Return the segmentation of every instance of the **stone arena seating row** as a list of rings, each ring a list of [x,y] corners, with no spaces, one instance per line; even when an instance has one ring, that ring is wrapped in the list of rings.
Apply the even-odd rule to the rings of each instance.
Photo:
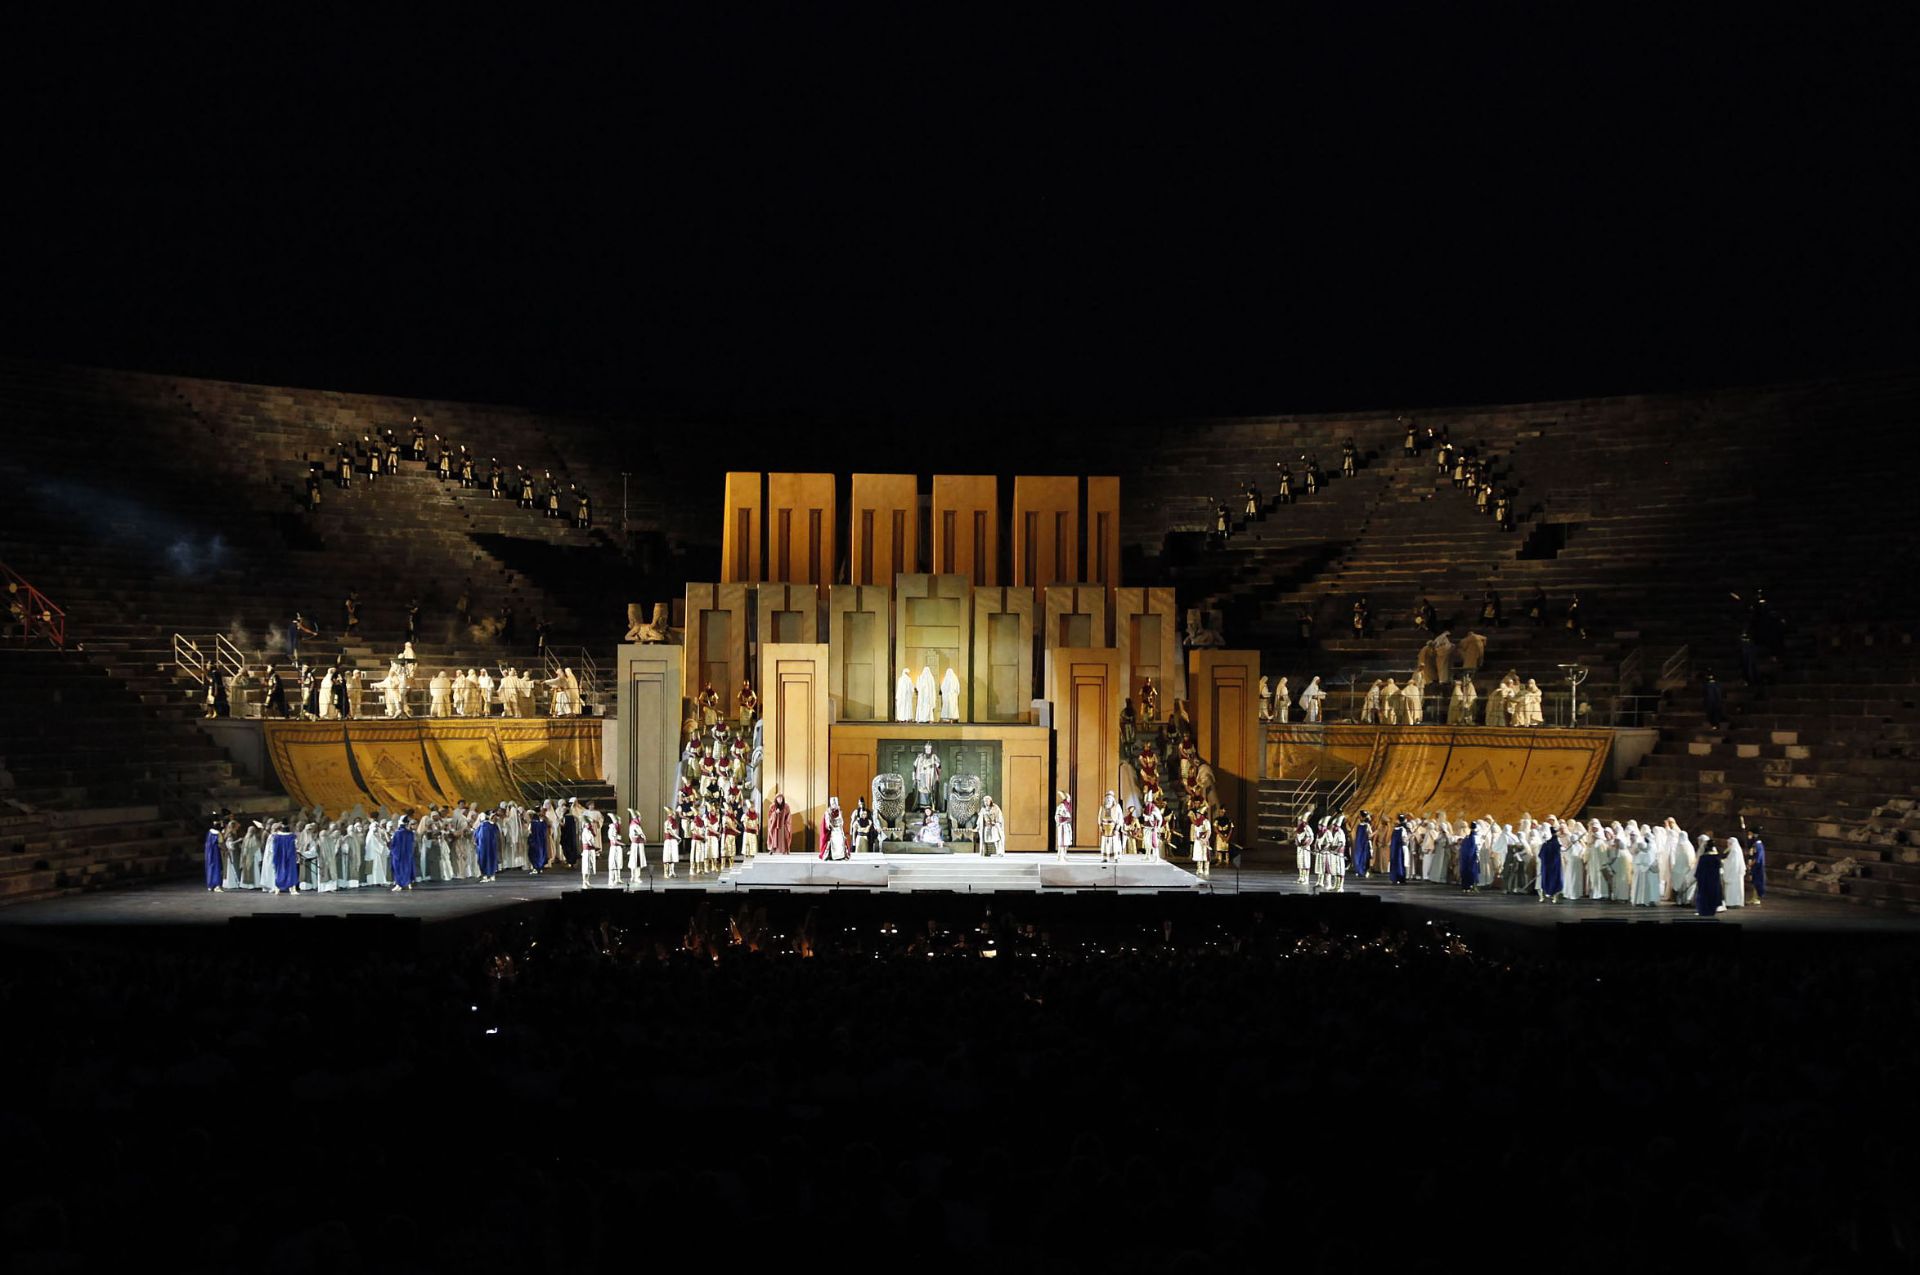
[[[1489,636],[1489,670],[1517,669],[1552,691],[1556,664],[1580,661],[1593,671],[1583,695],[1602,716],[1616,692],[1658,693],[1658,749],[1593,808],[1603,818],[1676,816],[1694,830],[1735,826],[1740,813],[1767,830],[1777,888],[1920,906],[1920,880],[1902,843],[1870,826],[1875,809],[1915,796],[1920,764],[1911,754],[1913,599],[1907,589],[1918,549],[1901,500],[1872,495],[1864,472],[1901,456],[1920,413],[1920,379],[1888,375],[1700,394],[1638,396],[1409,413],[1421,426],[1445,424],[1453,441],[1492,453],[1517,494],[1515,532],[1504,534],[1436,473],[1430,454],[1403,459],[1397,412],[1222,422],[1131,439],[1120,450],[1152,466],[1122,478],[1128,504],[1122,531],[1133,557],[1179,582],[1182,605],[1220,608],[1231,645],[1260,645],[1270,673],[1338,685],[1411,670],[1426,634],[1411,626],[1414,605],[1426,596],[1456,633],[1475,626],[1484,589],[1500,591],[1508,622]],[[1793,631],[1777,683],[1754,698],[1735,685],[1745,602],[1760,588]],[[1332,476],[1320,494],[1277,509],[1272,503],[1274,464],[1314,452]],[[1240,485],[1252,478],[1268,499],[1268,515],[1221,544],[1211,541],[1211,497],[1225,498],[1238,514]],[[1711,667],[1726,684],[1731,727],[1705,726],[1699,678]],[[1337,477],[1339,443],[1351,435],[1368,458],[1355,480]],[[1372,642],[1350,636],[1351,606],[1365,594],[1379,635]],[[1550,626],[1534,631],[1519,618],[1536,586],[1550,598]],[[1559,621],[1572,595],[1580,595],[1589,636],[1567,633]],[[1662,664],[1683,654],[1684,685],[1656,685]],[[1314,609],[1315,640],[1297,639],[1300,607]],[[1621,686],[1622,661],[1638,650],[1639,675]]]
[[[284,808],[285,798],[248,785],[197,727],[201,689],[175,670],[173,634],[208,644],[215,633],[232,637],[249,663],[267,662],[289,677],[283,634],[298,607],[323,633],[302,641],[302,659],[320,666],[342,659],[378,679],[402,643],[408,599],[421,600],[420,668],[536,666],[534,617],[546,618],[558,652],[589,650],[608,668],[628,602],[666,586],[639,578],[604,520],[618,521],[619,481],[590,470],[590,425],[508,409],[266,387],[0,360],[0,415],[10,439],[0,471],[14,500],[0,534],[0,558],[47,591],[69,616],[69,653],[0,651],[0,662],[20,688],[0,734],[17,802],[31,807],[15,837],[0,830],[8,895],[38,893],[179,867],[196,855],[203,810]],[[486,456],[536,466],[593,491],[600,527],[590,532],[427,476],[419,463],[343,491],[327,485],[318,512],[304,510],[307,457],[390,425],[405,444],[412,415]],[[688,529],[659,520],[679,508],[661,479],[636,474],[629,505],[643,543],[684,541]],[[512,647],[452,622],[455,595],[470,580],[476,621],[512,604],[518,631]],[[361,595],[360,634],[344,640],[340,604],[351,587]]]

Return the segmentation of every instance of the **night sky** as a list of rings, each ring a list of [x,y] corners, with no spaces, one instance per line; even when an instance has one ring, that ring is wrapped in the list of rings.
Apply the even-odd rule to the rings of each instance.
[[[1898,7],[1687,29],[1562,8],[1343,5],[1335,17],[1272,13],[1259,25],[1169,7],[1090,7],[1071,18],[989,20],[972,5],[873,12],[802,4],[746,15],[650,6],[637,27],[555,30],[472,19],[413,28],[304,21],[260,29],[14,30],[13,249],[0,348],[16,354],[243,379],[721,421],[1016,423],[1484,402],[1732,384],[1912,365],[1916,341],[1913,31]]]

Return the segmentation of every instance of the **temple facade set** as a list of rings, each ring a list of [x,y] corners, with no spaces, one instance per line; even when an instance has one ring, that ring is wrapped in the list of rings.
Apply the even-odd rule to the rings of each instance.
[[[619,725],[613,768],[621,806],[656,812],[673,803],[689,752],[706,746],[716,724],[746,749],[761,802],[779,792],[793,812],[795,851],[809,842],[833,798],[848,813],[864,799],[887,825],[897,788],[910,820],[930,797],[949,835],[965,838],[967,817],[986,795],[1002,808],[1008,853],[1052,851],[1061,793],[1075,810],[1074,846],[1099,848],[1098,812],[1109,790],[1136,804],[1141,800],[1140,750],[1151,747],[1148,781],[1173,790],[1158,805],[1179,806],[1187,771],[1203,773],[1206,796],[1251,835],[1262,759],[1258,651],[1181,649],[1173,589],[1123,584],[1119,548],[1120,483],[1116,477],[1015,476],[1008,518],[1001,517],[1004,480],[992,475],[934,475],[928,493],[914,474],[728,474],[725,485],[722,580],[688,584],[669,625],[633,626],[628,643],[619,650]],[[746,694],[758,706],[755,721],[739,712]]]

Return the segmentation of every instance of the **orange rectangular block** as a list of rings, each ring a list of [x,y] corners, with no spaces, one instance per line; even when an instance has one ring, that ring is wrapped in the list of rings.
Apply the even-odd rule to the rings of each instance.
[[[1257,839],[1257,803],[1259,780],[1264,768],[1262,729],[1258,716],[1259,651],[1206,649],[1188,651],[1189,708],[1201,757],[1215,770],[1217,802],[1227,810],[1237,826],[1235,841],[1244,846],[1253,846]]]
[[[1152,678],[1157,692],[1162,696],[1162,712],[1171,709],[1170,699],[1185,699],[1185,669],[1178,637],[1174,592],[1171,588],[1122,587],[1115,590],[1114,645],[1122,654],[1122,667],[1127,679],[1128,694],[1137,699],[1147,676]]]
[[[748,675],[747,659],[750,624],[748,586],[740,583],[689,583],[686,587],[684,637],[686,652],[683,669],[685,695],[689,700],[696,699],[703,685],[711,685],[722,695],[724,704],[731,704],[732,693]]]
[[[1097,814],[1106,792],[1119,790],[1119,723],[1123,692],[1118,652],[1109,648],[1056,648],[1047,654],[1049,694],[1053,714],[1055,787],[1071,794],[1075,816],[1075,846],[1098,848]]]
[[[767,800],[777,791],[784,795],[792,811],[794,848],[812,847],[829,795],[828,653],[825,644],[771,644],[760,649],[763,720],[763,792]]]
[[[770,473],[765,517],[767,525],[767,556],[764,579],[772,583],[830,585],[835,571],[836,488],[834,475],[813,473]]]
[[[1000,583],[998,479],[992,475],[936,475],[933,480],[932,519],[933,560],[929,565],[931,573],[964,575],[974,587],[994,587]]]
[[[891,585],[894,575],[919,571],[919,499],[915,475],[855,473],[852,478],[849,537],[851,582],[856,585]]]
[[[762,560],[762,474],[758,472],[727,472],[725,483],[722,544],[721,579],[727,583],[752,583],[761,580]]]
[[[1085,524],[1085,580],[1103,585],[1107,590],[1110,610],[1115,599],[1115,592],[1121,583],[1120,538],[1120,479],[1112,476],[1089,476],[1086,481]]]
[[[1080,508],[1079,479],[1071,476],[1021,476],[1014,478],[1013,545],[1013,583],[1018,586],[1043,588],[1059,581],[1082,580],[1079,521]]]

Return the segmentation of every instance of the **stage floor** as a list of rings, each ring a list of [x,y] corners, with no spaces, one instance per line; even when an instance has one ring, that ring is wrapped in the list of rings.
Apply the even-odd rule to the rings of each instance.
[[[738,894],[760,889],[799,893],[834,891],[957,893],[1016,890],[1047,894],[1074,892],[1131,895],[1174,893],[1188,897],[1290,897],[1306,895],[1291,867],[1216,868],[1211,878],[1199,878],[1175,863],[1124,862],[1117,871],[1088,853],[1062,864],[1052,855],[978,856],[898,856],[909,864],[850,861],[831,865],[810,856],[762,856],[729,876],[663,879],[656,866],[637,892]],[[412,918],[426,925],[480,918],[582,891],[580,873],[558,869],[534,878],[514,872],[493,883],[430,883],[400,895],[381,888],[279,897],[252,891],[210,893],[192,881],[161,882],[24,902],[0,908],[0,936],[28,937],[41,928],[222,926],[234,920],[265,916]],[[1473,929],[1550,934],[1566,927],[1640,931],[1647,927],[1727,927],[1755,934],[1823,934],[1920,938],[1920,918],[1833,901],[1783,897],[1707,919],[1670,905],[1648,908],[1590,901],[1553,904],[1492,892],[1463,893],[1454,888],[1419,881],[1397,886],[1377,877],[1348,880],[1344,897],[1401,905],[1406,916]],[[601,873],[588,894],[615,897]],[[805,882],[810,870],[835,870],[826,878]],[[847,868],[861,868],[871,879],[853,879]],[[942,869],[957,874],[942,882]]]

